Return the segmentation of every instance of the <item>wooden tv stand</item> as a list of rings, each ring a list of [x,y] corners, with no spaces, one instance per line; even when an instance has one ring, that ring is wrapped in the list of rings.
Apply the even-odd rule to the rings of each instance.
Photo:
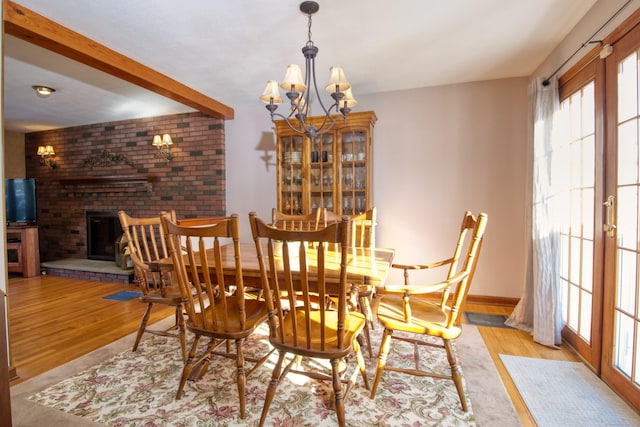
[[[17,258],[13,257],[7,264],[8,268],[8,272],[20,273],[25,277],[32,277],[40,275],[40,264],[39,247],[38,226],[7,226],[6,230],[7,240],[7,252],[13,251],[17,251]]]

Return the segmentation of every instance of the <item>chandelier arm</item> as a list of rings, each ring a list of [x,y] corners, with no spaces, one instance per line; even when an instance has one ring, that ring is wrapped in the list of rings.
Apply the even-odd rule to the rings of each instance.
[[[337,112],[337,105],[334,103],[327,109],[322,101],[317,85],[315,67],[315,55],[306,58],[306,62],[307,74],[310,74],[310,80],[312,80],[313,86],[318,102],[320,105],[324,114],[324,118],[322,123],[319,128],[315,129],[317,133],[321,133],[322,130],[327,131],[332,128],[335,121],[335,119],[331,117],[331,111],[335,106]],[[328,128],[324,129],[328,119],[330,121],[330,125]]]
[[[291,116],[287,117],[279,113],[272,113],[271,116],[271,120],[274,121],[274,117],[278,117],[282,119],[289,127],[291,130],[299,134],[304,135],[305,135],[307,131],[306,129],[302,130],[293,126],[290,122],[289,120]]]

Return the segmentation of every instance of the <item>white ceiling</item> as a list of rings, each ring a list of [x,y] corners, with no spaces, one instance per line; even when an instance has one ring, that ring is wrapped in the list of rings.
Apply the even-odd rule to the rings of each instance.
[[[324,87],[330,65],[342,65],[352,85],[354,96],[388,91],[531,75],[597,0],[437,0],[319,0],[320,10],[313,18],[312,39],[319,49],[317,60],[318,85]],[[109,47],[233,108],[248,108],[261,105],[259,98],[268,79],[282,80],[287,63],[304,65],[301,50],[307,40],[307,17],[299,11],[299,0],[109,0],[17,0],[19,4]],[[24,132],[191,111],[190,108],[10,36],[4,36],[5,129]],[[37,98],[31,87],[35,83],[53,87],[58,91],[47,99]]]

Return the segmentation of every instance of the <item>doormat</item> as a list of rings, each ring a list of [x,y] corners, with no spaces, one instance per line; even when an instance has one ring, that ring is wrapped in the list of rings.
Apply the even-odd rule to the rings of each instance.
[[[103,299],[106,299],[120,301],[127,301],[141,296],[142,294],[141,292],[133,291],[125,290],[127,291],[122,291],[103,297]]]
[[[607,426],[640,426],[640,416],[600,379],[582,363],[559,360],[548,360],[499,354],[499,356],[533,417],[538,427],[552,427],[561,426],[568,427]]]
[[[469,312],[465,311],[464,316],[467,323],[479,326],[495,327],[508,328],[512,328],[504,323],[507,319],[507,316],[498,314],[493,314],[473,312]]]

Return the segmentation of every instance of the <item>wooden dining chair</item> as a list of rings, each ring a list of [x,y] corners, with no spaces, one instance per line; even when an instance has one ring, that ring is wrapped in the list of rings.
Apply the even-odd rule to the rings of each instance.
[[[360,214],[349,216],[351,223],[349,242],[349,246],[355,248],[364,248],[373,249],[375,245],[376,213],[376,208],[373,207]],[[373,351],[370,336],[370,332],[374,327],[373,313],[371,307],[374,289],[370,284],[365,283],[357,285],[357,306],[361,313],[365,314],[367,321],[363,332],[366,343],[369,356],[373,358]],[[341,221],[343,217],[325,208],[321,208],[320,223],[322,226]],[[352,285],[351,289],[355,289]]]
[[[240,255],[240,236],[238,215],[223,218],[212,218],[208,225],[202,221],[186,221],[190,226],[179,225],[168,216],[162,216],[162,225],[167,238],[175,276],[183,298],[187,317],[186,327],[195,337],[184,366],[175,399],[180,399],[187,379],[200,379],[207,371],[211,358],[216,355],[236,360],[236,378],[240,407],[240,418],[246,418],[245,399],[245,391],[246,379],[266,361],[271,351],[260,357],[250,357],[243,355],[243,342],[263,322],[267,319],[268,307],[264,300],[246,297]],[[222,243],[231,238],[235,259],[233,279],[226,279],[222,266]],[[210,338],[206,348],[198,354],[198,345],[202,337]],[[252,367],[245,367],[246,362],[253,363]],[[232,352],[231,343],[235,343],[235,352]]]
[[[168,249],[162,229],[160,215],[156,217],[132,217],[123,211],[119,211],[118,216],[124,233],[128,241],[128,247],[134,270],[134,274],[138,282],[142,293],[139,300],[147,305],[139,326],[133,349],[135,352],[145,331],[152,334],[179,338],[183,361],[186,360],[186,338],[183,311],[182,297],[178,287],[172,285],[169,271],[159,269],[154,262],[169,257]],[[154,330],[147,327],[149,317],[154,304],[161,304],[175,307],[175,323],[169,330]],[[175,219],[175,210],[167,213],[171,218]]]
[[[404,284],[400,285],[385,284],[377,299],[376,315],[379,322],[384,328],[375,377],[370,397],[374,398],[384,370],[400,372],[408,374],[454,380],[463,410],[467,411],[468,407],[464,393],[461,374],[459,370],[455,353],[452,349],[452,342],[461,335],[462,329],[459,319],[460,309],[465,300],[476,269],[488,217],[485,213],[479,214],[477,218],[470,212],[466,212],[463,217],[459,235],[451,258],[433,263],[408,265],[394,264],[392,267],[404,270]],[[433,372],[420,367],[419,350],[420,345],[445,349],[450,366],[450,375]],[[388,365],[387,360],[391,347],[392,338],[414,344],[415,369]],[[446,278],[436,283],[424,284],[409,284],[409,270],[435,269],[444,266],[447,271]],[[439,338],[442,344],[425,341],[422,336],[429,336]],[[395,332],[409,333],[400,335],[394,335]]]
[[[333,388],[333,402],[340,427],[345,425],[344,401],[355,382],[359,370],[366,386],[369,390],[364,361],[357,338],[365,324],[364,314],[347,310],[347,277],[349,221],[335,223],[316,231],[276,230],[251,213],[250,222],[260,268],[264,294],[269,308],[270,343],[280,354],[273,370],[259,425],[264,425],[271,404],[279,384],[289,372],[299,373],[315,379],[331,381]],[[331,374],[325,373],[319,367],[312,370],[300,370],[299,357],[329,359],[331,366]],[[349,376],[339,368],[348,357],[355,354],[358,367]],[[324,301],[329,294],[337,295],[337,305],[329,307],[325,304],[318,304],[315,298],[319,294],[319,301]],[[283,370],[283,363],[288,352],[294,356]],[[267,256],[263,255],[263,244],[267,249]],[[330,251],[330,244],[338,248]],[[332,276],[337,283],[329,283]],[[343,382],[346,386],[343,392]]]
[[[349,243],[351,247],[373,249],[375,246],[376,214],[376,208],[373,207],[361,214],[352,216],[351,219],[351,230]],[[358,285],[357,305],[361,313],[365,314],[367,322],[363,331],[365,336],[369,356],[373,358],[373,351],[370,336],[370,330],[374,329],[374,322],[373,313],[371,307],[375,289],[371,284],[366,283]]]
[[[271,225],[273,227],[285,230],[317,230],[320,224],[321,211],[316,209],[309,214],[293,215],[284,213],[274,208],[272,210],[272,220]]]

